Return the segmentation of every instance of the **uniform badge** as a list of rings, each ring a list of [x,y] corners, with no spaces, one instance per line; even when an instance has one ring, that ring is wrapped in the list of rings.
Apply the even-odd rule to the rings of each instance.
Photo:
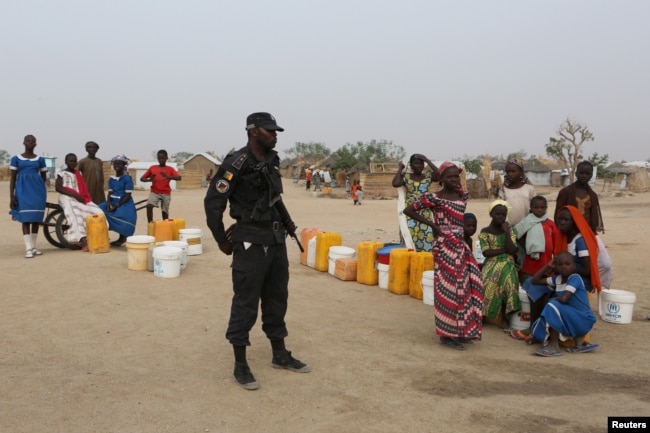
[[[216,190],[220,193],[225,193],[229,191],[230,186],[228,181],[223,179],[219,179],[216,183],[215,186]]]
[[[226,171],[223,176],[223,178],[229,181],[232,180],[233,176],[234,176],[232,172]]]

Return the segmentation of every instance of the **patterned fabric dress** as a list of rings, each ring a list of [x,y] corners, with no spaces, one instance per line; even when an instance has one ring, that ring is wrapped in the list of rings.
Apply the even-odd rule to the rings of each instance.
[[[32,159],[27,159],[20,155],[16,155],[11,158],[10,166],[10,170],[15,170],[17,174],[15,188],[15,194],[18,204],[16,208],[8,211],[16,221],[23,223],[42,222],[44,217],[46,205],[47,191],[41,173],[47,170],[45,159],[39,156]]]
[[[433,249],[435,270],[434,277],[434,301],[436,332],[439,336],[449,337],[481,339],[482,333],[483,292],[480,271],[470,248],[464,240],[464,215],[468,197],[468,193],[456,201],[450,201],[440,198],[437,194],[425,193],[413,203],[415,210],[429,209],[433,211],[435,221],[442,231],[441,235],[435,238]]]
[[[433,232],[430,226],[422,224],[415,220],[407,217],[407,223],[416,251],[432,251],[434,239]],[[429,192],[429,188],[433,182],[433,173],[430,171],[423,173],[424,177],[422,180],[418,181],[411,179],[410,174],[406,174],[403,179],[406,192],[405,206],[408,206],[418,199],[424,193]],[[425,218],[432,221],[433,215],[431,209],[422,209],[418,212]]]
[[[494,320],[500,318],[500,313],[504,310],[506,316],[521,309],[521,303],[518,293],[519,289],[518,268],[512,255],[505,253],[499,255],[485,258],[482,269],[482,278],[485,297],[484,316]],[[480,232],[479,237],[482,251],[493,249],[500,249],[505,247],[505,233],[497,235],[485,232]],[[510,233],[513,244],[517,243],[515,231],[511,229]]]

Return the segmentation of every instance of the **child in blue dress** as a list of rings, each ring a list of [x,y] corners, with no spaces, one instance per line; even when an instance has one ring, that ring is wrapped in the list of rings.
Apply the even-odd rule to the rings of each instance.
[[[581,353],[590,352],[598,348],[598,344],[585,344],[585,337],[597,321],[591,309],[586,289],[582,277],[575,272],[576,268],[574,258],[570,253],[565,251],[556,255],[553,261],[540,270],[531,278],[533,286],[529,288],[529,296],[533,297],[548,295],[550,299],[542,311],[540,317],[532,324],[532,334],[536,340],[544,343],[547,347],[540,347],[534,354],[547,357],[562,355],[559,345],[559,340],[575,339],[575,346],[567,348],[568,353]],[[554,272],[554,276],[546,277],[550,271]]]
[[[109,226],[109,230],[117,232],[120,237],[115,241],[111,242],[111,246],[120,246],[124,244],[129,236],[134,235],[137,219],[137,214],[132,196],[134,185],[131,177],[126,171],[128,159],[125,155],[117,155],[112,160],[112,164],[115,171],[115,176],[111,176],[108,183],[108,200],[99,205],[105,213]]]
[[[42,223],[45,213],[47,194],[46,184],[47,180],[47,170],[45,159],[35,154],[36,138],[32,135],[27,135],[24,139],[25,152],[19,155],[12,156],[10,164],[11,175],[10,182],[10,213],[13,219],[22,223],[22,231],[26,250],[24,258],[32,258],[43,254],[35,247],[40,223]]]

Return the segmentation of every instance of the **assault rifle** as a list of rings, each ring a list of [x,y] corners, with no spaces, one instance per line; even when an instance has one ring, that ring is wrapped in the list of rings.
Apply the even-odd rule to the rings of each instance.
[[[268,163],[260,162],[254,166],[255,171],[259,172],[267,187],[268,195],[268,207],[274,207],[280,215],[281,221],[288,235],[294,239],[302,253],[304,249],[296,233],[297,227],[292,220],[279,192],[275,188],[269,172]],[[260,205],[264,205],[260,202],[258,202],[253,212],[253,217],[261,213]],[[265,198],[262,199],[266,202]]]

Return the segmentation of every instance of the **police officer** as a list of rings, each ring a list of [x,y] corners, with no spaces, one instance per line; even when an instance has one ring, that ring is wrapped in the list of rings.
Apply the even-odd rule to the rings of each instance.
[[[221,251],[227,255],[233,255],[232,266],[233,296],[230,316],[226,337],[233,346],[235,359],[234,378],[241,387],[251,390],[260,388],[246,361],[246,346],[250,345],[249,332],[256,321],[260,302],[262,314],[262,329],[271,343],[273,354],[271,366],[305,374],[311,370],[309,366],[292,357],[291,352],[286,349],[284,339],[288,334],[284,318],[287,308],[289,271],[286,244],[286,231],[276,207],[270,204],[282,191],[278,152],[274,151],[277,141],[277,131],[284,131],[270,113],[258,112],[248,116],[246,122],[248,141],[246,146],[228,155],[211,181],[204,201],[207,223]],[[229,201],[230,216],[237,221],[225,230],[223,216]]]

